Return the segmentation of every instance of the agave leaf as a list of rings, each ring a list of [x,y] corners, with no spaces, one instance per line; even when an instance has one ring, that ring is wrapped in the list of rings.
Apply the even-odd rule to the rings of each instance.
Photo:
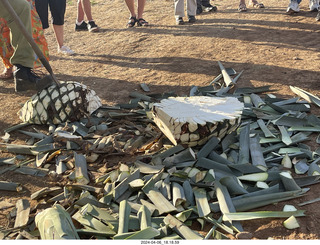
[[[194,188],[193,191],[195,198],[197,208],[199,217],[203,217],[207,216],[211,212],[207,197],[207,193],[206,193],[205,189],[201,188]]]
[[[218,61],[218,64],[220,68],[224,81],[227,87],[231,85],[233,85],[233,83],[232,79],[224,67],[220,61]]]
[[[42,169],[30,167],[24,166],[22,166],[18,168],[14,171],[21,174],[30,175],[41,177],[46,177],[49,172],[49,170],[47,169]]]
[[[229,193],[227,189],[224,185],[219,182],[221,181],[216,181],[215,183],[216,197],[217,197],[221,213],[224,214],[228,213],[232,213],[236,212],[235,206],[234,205],[232,201]],[[239,231],[243,231],[242,225],[238,222],[234,222],[230,221],[232,222],[227,222],[227,225],[232,225],[236,227]]]
[[[0,181],[0,190],[9,191],[13,191],[18,192],[22,190],[22,188],[20,184],[18,183],[4,181]]]
[[[138,169],[136,169],[131,175],[127,177],[123,180],[115,187],[114,192],[114,199],[117,200],[121,195],[125,193],[125,192],[129,187],[129,183],[134,180],[139,178],[140,174],[140,170]]]
[[[142,205],[137,214],[138,217],[140,221],[140,230],[143,230],[149,227],[151,227],[151,213],[149,209],[146,206]]]
[[[172,197],[173,205],[176,207],[180,206],[178,205],[183,205],[186,201],[186,199],[183,187],[179,184],[175,182],[172,182]]]
[[[170,203],[161,193],[161,192],[155,189],[151,189],[147,192],[145,193],[152,202],[157,208],[158,209],[160,214],[174,212],[172,211],[177,211],[177,208]]]
[[[249,163],[249,141],[250,125],[248,124],[242,128],[240,132],[239,140],[240,144],[239,153],[239,159],[238,164],[242,164]]]
[[[163,163],[167,168],[177,164],[179,163],[191,161],[195,161],[196,157],[194,152],[193,152],[192,148],[185,148],[187,149],[183,150],[180,152],[169,157],[166,157],[163,161]]]
[[[29,218],[30,208],[30,204],[28,200],[24,199],[19,199],[16,204],[17,214],[14,226],[14,228],[21,227],[27,225]]]
[[[31,194],[31,200],[37,200],[49,194],[54,195],[54,193],[58,192],[62,192],[62,188],[60,187],[54,187],[48,188],[50,187],[45,187],[41,189],[40,190],[35,192]]]
[[[196,233],[183,223],[177,219],[173,216],[169,214],[163,219],[164,223],[170,227],[170,228],[175,230],[182,238],[190,240],[196,239],[198,240],[203,239],[203,237]]]
[[[268,176],[268,173],[266,172],[261,172],[263,173],[259,173],[247,174],[242,176],[236,177],[240,180],[252,181],[256,182],[259,181],[263,181],[267,180]]]
[[[209,216],[208,216],[204,218],[206,219],[205,220],[213,224],[217,227],[232,235],[234,234],[234,230],[232,229],[228,226],[224,224],[220,221],[216,220],[213,218]]]
[[[90,182],[87,170],[87,162],[85,156],[81,154],[76,154],[78,153],[74,152],[75,166],[75,172],[77,184],[78,183],[85,185],[89,183]]]
[[[80,239],[74,226],[70,216],[64,209],[61,205],[57,204],[50,208],[46,209],[40,213],[36,215],[35,219],[35,223],[38,228],[40,233],[41,239],[51,239],[49,240],[58,239]]]
[[[320,169],[319,165],[315,162],[312,162],[309,167],[308,174],[308,176],[315,176],[320,175]]]
[[[275,138],[276,137],[267,127],[264,123],[262,119],[258,119],[257,122],[259,126],[263,132],[265,136],[265,137],[269,138],[267,137],[271,137]]]
[[[0,158],[0,166],[3,165],[7,164],[5,165],[11,165],[15,164],[16,157],[12,157],[8,158]]]
[[[197,158],[199,159],[203,157],[207,157],[211,151],[215,149],[215,148],[219,143],[220,141],[221,140],[216,137],[212,137],[212,138],[208,140],[204,146],[202,146],[202,147],[197,154]]]
[[[125,200],[124,200],[120,202],[119,211],[119,225],[117,234],[120,234],[127,233],[129,229],[129,218],[131,210],[131,208],[127,201]]]
[[[265,218],[287,218],[291,216],[302,217],[300,216],[305,216],[304,212],[306,211],[304,210],[299,210],[295,211],[267,211],[247,212],[241,212],[231,213],[227,213],[223,215],[223,220],[226,221],[230,221],[235,220],[239,221],[256,219]]]
[[[130,92],[129,95],[131,97],[138,98],[142,100],[150,102],[152,101],[152,97],[142,94],[138,92],[134,91],[135,92]]]
[[[147,164],[137,160],[134,164],[135,164],[136,168],[139,168],[140,169],[140,173],[145,174],[155,174],[159,172],[164,166],[162,165],[153,165]]]
[[[232,174],[232,172],[229,167],[224,164],[222,164],[206,158],[199,158],[196,164],[197,167],[202,167],[202,168],[210,170],[211,169],[224,171],[224,172]]]
[[[172,156],[172,155],[177,153],[180,152],[186,148],[181,145],[177,145],[175,146],[174,146],[166,150],[155,156],[156,157],[161,157],[159,158],[163,159],[167,157]]]
[[[289,153],[286,153],[281,162],[281,164],[283,167],[291,169],[292,167],[292,162],[288,154]]]
[[[302,159],[295,163],[294,164],[295,173],[298,174],[306,174],[304,173],[308,172],[309,168],[309,166],[306,161],[306,159]]]
[[[230,195],[242,195],[248,193],[248,191],[244,189],[242,185],[241,185],[239,180],[234,176],[225,176],[219,180],[221,184],[222,184],[227,187],[228,191],[229,191]]]
[[[298,87],[293,86],[289,86],[292,91],[309,102],[309,103],[313,103],[317,105],[318,106],[320,106],[320,98],[319,98],[311,93],[308,92]]]
[[[143,229],[137,232],[136,232],[130,236],[129,236],[124,240],[129,240],[133,239],[138,240],[136,239],[143,240],[148,239],[152,239],[160,235],[160,232],[156,229],[152,227],[147,227]]]
[[[265,161],[261,148],[259,141],[259,137],[258,135],[254,137],[251,137],[249,141],[250,145],[249,144],[250,152],[251,156],[252,164],[253,165],[265,171],[268,169],[266,164]]]

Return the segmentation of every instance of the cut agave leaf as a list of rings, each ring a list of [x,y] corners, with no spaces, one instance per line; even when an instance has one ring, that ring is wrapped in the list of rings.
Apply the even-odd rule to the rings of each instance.
[[[286,204],[283,209],[284,212],[288,212],[288,211],[292,212],[293,211],[297,211],[297,209],[292,205],[290,205]]]
[[[30,208],[30,204],[28,200],[24,199],[19,199],[16,204],[17,214],[14,226],[14,228],[21,227],[27,225],[29,218]]]
[[[45,240],[68,239],[80,239],[78,234],[69,214],[64,209],[60,204],[56,204],[51,208],[45,209],[45,210],[37,214],[35,218],[35,223],[39,230],[41,239]]]
[[[304,212],[306,211],[304,210],[299,210],[295,211],[267,211],[247,212],[226,213],[223,216],[223,220],[226,221],[232,221],[238,220],[236,221],[250,220],[264,218],[284,218],[292,216],[301,217],[301,216],[305,216]]]
[[[194,194],[199,217],[203,217],[207,216],[211,212],[207,197],[207,192],[202,188],[195,188],[194,190]]]
[[[182,238],[189,240],[198,240],[203,239],[203,237],[196,233],[191,229],[183,223],[177,219],[173,216],[169,214],[163,219],[164,223],[170,227],[170,228],[175,230],[178,234],[182,236]]]
[[[292,162],[289,156],[288,157],[288,153],[286,153],[281,162],[281,165],[286,168],[291,169],[292,167]]]
[[[300,226],[296,218],[294,217],[296,216],[291,216],[283,222],[284,227],[288,229],[295,229],[300,227]]]
[[[266,180],[267,180],[268,176],[268,173],[267,172],[263,172],[261,173],[257,173],[249,174],[237,177],[240,180],[251,181],[255,182],[262,181],[262,182]]]

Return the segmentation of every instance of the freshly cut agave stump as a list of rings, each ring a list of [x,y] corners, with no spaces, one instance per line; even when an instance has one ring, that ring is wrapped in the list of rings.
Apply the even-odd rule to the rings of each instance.
[[[91,90],[86,86],[77,82],[73,82],[60,82],[60,86],[53,85],[39,92],[31,97],[18,112],[20,119],[25,122],[36,124],[51,124],[49,123],[57,124],[69,121],[76,121],[82,118],[86,115],[89,115],[99,108],[102,104],[100,98],[96,95],[95,91]]]
[[[198,145],[203,145],[210,137],[214,136],[222,139],[225,135],[230,133],[236,129],[240,123],[242,110],[243,110],[244,106],[237,98],[231,97],[216,97],[194,96],[192,97],[171,97],[153,105],[152,114],[154,121],[160,129],[174,145],[181,144],[185,144],[191,147]]]

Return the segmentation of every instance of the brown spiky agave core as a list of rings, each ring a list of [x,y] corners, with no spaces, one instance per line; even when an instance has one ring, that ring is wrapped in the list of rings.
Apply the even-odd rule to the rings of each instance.
[[[22,121],[34,124],[59,124],[65,122],[69,122],[76,121],[91,114],[101,106],[101,101],[94,91],[90,89],[86,86],[77,82],[73,82],[60,82],[60,86],[53,85],[39,92],[31,97],[23,106],[18,113],[19,116]]]
[[[154,121],[160,129],[174,145],[178,144],[187,145],[190,147],[205,144],[210,137],[214,136],[221,139],[226,135],[235,130],[239,125],[241,120],[241,116],[244,106],[237,98],[231,97],[218,97],[196,96],[190,97],[173,97],[163,100],[159,103],[154,104],[152,110],[152,114]]]

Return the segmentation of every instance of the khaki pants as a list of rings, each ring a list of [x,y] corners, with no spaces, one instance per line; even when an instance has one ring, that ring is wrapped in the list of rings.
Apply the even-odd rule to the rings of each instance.
[[[176,18],[179,17],[183,17],[185,16],[184,9],[184,0],[174,0],[175,8],[175,13],[174,13]],[[186,0],[187,14],[189,16],[195,16],[196,14],[197,4],[196,0]]]
[[[14,49],[14,53],[10,60],[11,64],[16,65],[18,64],[26,67],[33,68],[35,59],[34,51],[22,33],[12,17],[0,0],[0,17],[4,18],[7,22],[10,29],[11,35],[11,44]],[[32,35],[31,18],[31,11],[30,4],[25,0],[9,0],[9,2],[25,26],[28,32]]]

